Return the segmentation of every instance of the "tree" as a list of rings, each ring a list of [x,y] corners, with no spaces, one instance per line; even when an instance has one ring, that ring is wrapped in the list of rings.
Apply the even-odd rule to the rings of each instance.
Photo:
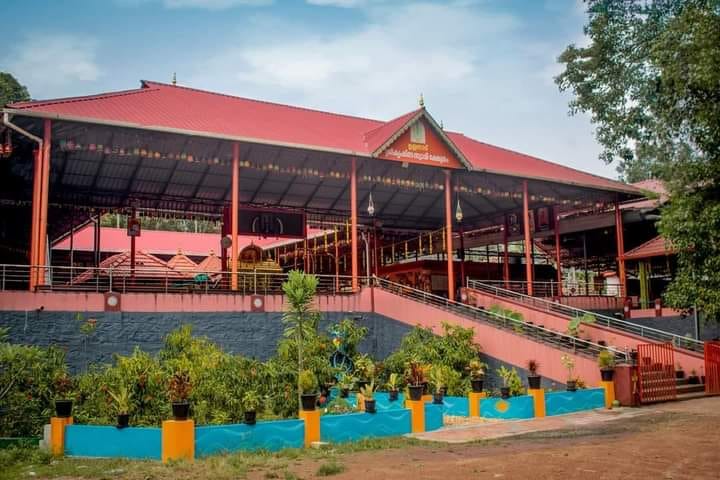
[[[302,391],[299,384],[300,374],[303,370],[303,348],[305,339],[312,337],[317,333],[317,326],[320,316],[314,304],[318,281],[317,277],[297,270],[291,270],[288,274],[288,280],[281,285],[288,302],[288,309],[283,315],[283,321],[286,325],[284,336],[295,340],[297,350],[298,370],[298,405],[300,409],[300,396]]]
[[[570,104],[571,113],[588,112],[596,128],[596,136],[603,148],[601,158],[608,163],[619,161],[618,169],[623,179],[633,181],[649,178],[659,178],[665,181],[671,199],[664,208],[658,226],[661,233],[678,251],[678,272],[666,295],[666,302],[675,307],[690,308],[696,305],[711,319],[720,316],[720,157],[720,2],[716,0],[586,0],[589,14],[585,32],[591,42],[587,47],[568,46],[558,59],[566,68],[555,80],[561,91],[570,91],[575,95]]]
[[[0,72],[0,108],[10,103],[30,100],[30,96],[27,88],[19,83],[12,74],[4,72]]]

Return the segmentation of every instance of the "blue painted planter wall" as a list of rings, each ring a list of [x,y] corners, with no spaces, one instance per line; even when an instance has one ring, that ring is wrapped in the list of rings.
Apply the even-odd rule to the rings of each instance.
[[[121,429],[111,426],[69,425],[66,429],[66,455],[84,457],[107,457],[141,459],[154,459],[159,460],[161,456],[161,428],[148,428],[132,427]]]
[[[467,397],[461,397],[445,396],[443,399],[443,411],[445,415],[456,416],[469,416],[469,401]]]
[[[593,388],[591,389],[583,389],[572,392],[563,391],[551,392],[546,392],[545,397],[546,415],[550,416],[570,413],[585,410],[600,408],[605,406],[604,392],[604,388]]]
[[[443,406],[430,403],[425,403],[425,430],[430,431],[437,430],[443,426]]]
[[[480,403],[480,416],[485,418],[506,419],[525,419],[534,417],[534,410],[533,397],[527,395],[521,396],[511,397],[507,399],[502,399],[497,397],[483,398]]]
[[[275,451],[287,448],[301,448],[304,443],[304,420],[281,420],[260,422],[252,426],[243,424],[208,426],[197,427],[195,431],[195,440],[196,456],[201,457],[216,453],[244,450],[264,450]]]
[[[411,432],[411,416],[409,410],[401,409],[389,409],[384,411],[378,410],[376,414],[361,413],[338,415],[328,415],[320,417],[321,440],[332,442],[347,442],[366,438],[402,435]]]

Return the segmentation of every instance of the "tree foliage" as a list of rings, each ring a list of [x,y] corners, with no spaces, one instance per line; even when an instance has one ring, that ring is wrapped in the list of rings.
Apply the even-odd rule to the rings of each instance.
[[[0,108],[1,108],[10,103],[30,100],[30,96],[27,88],[18,82],[12,74],[5,72],[0,72]]]
[[[664,237],[678,250],[678,272],[666,295],[666,299],[671,305],[682,308],[699,307],[711,318],[720,316],[720,206],[720,2],[716,0],[657,0],[653,1],[609,0],[587,0],[588,22],[584,29],[591,43],[584,47],[569,45],[558,59],[566,68],[556,79],[559,89],[575,94],[570,106],[571,113],[588,112],[596,128],[596,135],[603,148],[601,158],[609,163],[618,160],[621,176],[628,181],[656,178],[664,179],[671,199],[663,209],[659,228]]]

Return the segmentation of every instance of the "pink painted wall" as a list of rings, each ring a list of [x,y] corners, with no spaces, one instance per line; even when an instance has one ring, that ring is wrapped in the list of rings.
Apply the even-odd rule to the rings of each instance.
[[[121,295],[121,311],[132,312],[208,312],[251,311],[251,296],[223,294],[174,294],[129,293]],[[104,310],[104,294],[81,292],[49,292],[3,291],[0,295],[0,310],[13,311],[34,310],[41,307],[49,311],[71,311],[98,312]],[[321,311],[368,312],[372,310],[370,290],[365,288],[359,294],[327,295],[319,295],[317,305]],[[265,297],[265,311],[272,312],[285,311],[285,306],[282,295],[270,295]]]
[[[505,308],[521,313],[526,321],[531,321],[538,325],[543,325],[548,328],[563,332],[567,331],[568,318],[563,316],[551,313],[509,300],[500,298],[475,290],[469,290],[468,298],[474,305],[488,308],[493,305],[499,305]],[[639,343],[649,343],[648,339],[618,330],[598,325],[581,325],[582,338],[588,338],[596,344],[601,340],[605,341],[607,345],[614,347],[620,350],[629,349],[636,349]],[[704,365],[704,359],[702,354],[676,349],[674,354],[676,363],[680,363],[686,370],[695,369],[700,372],[700,367]]]
[[[375,289],[375,312],[413,326],[418,325],[432,328],[434,332],[440,333],[443,321],[473,329],[475,333],[475,341],[480,344],[485,354],[523,369],[528,359],[535,359],[540,365],[540,375],[564,384],[567,376],[566,370],[559,360],[565,352],[509,331],[498,329],[486,324],[468,319],[443,310],[416,302],[379,289]],[[575,371],[589,385],[598,385],[600,381],[600,373],[596,362],[592,359],[582,356],[569,354],[575,359],[576,366]]]

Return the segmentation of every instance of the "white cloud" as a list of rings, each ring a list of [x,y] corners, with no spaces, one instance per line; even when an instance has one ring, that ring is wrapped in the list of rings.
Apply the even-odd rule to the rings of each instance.
[[[96,61],[96,43],[93,39],[69,34],[39,34],[35,33],[16,44],[0,62],[7,70],[12,72],[26,84],[31,93],[42,90],[44,97],[67,95],[68,89],[74,90],[79,94],[87,93],[87,87],[83,84],[90,84],[103,75]]]
[[[559,93],[551,77],[559,71],[554,60],[565,46],[581,34],[581,20],[571,37],[538,41],[533,35],[533,25],[524,24],[520,19],[470,1],[441,4],[400,5],[384,6],[374,3],[362,11],[366,21],[358,29],[327,35],[327,28],[311,25],[283,24],[269,17],[257,17],[254,27],[239,34],[232,32],[234,41],[187,73],[187,85],[250,97],[381,119],[391,119],[416,107],[419,93],[423,92],[428,110],[448,128],[484,141],[606,176],[615,176],[615,171],[598,160],[599,149],[588,119],[582,116],[568,117],[567,96]]]

